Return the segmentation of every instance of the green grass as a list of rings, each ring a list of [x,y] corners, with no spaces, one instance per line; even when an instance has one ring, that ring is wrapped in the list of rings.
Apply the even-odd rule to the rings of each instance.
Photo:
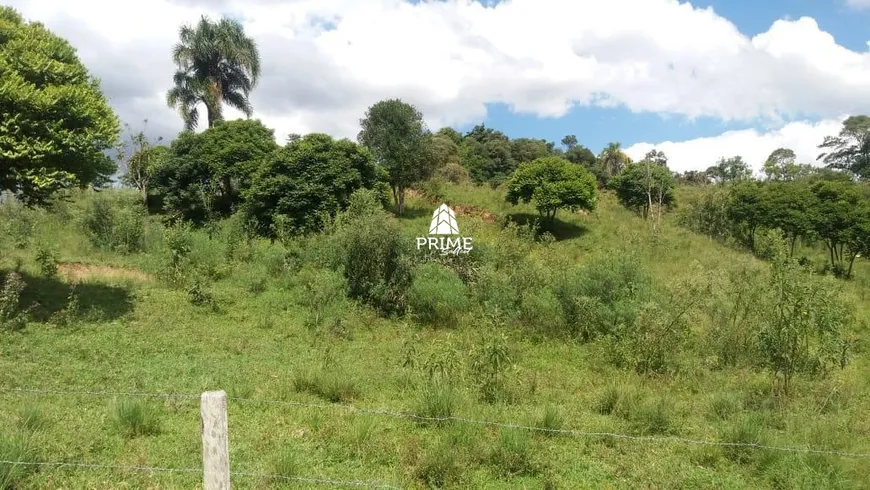
[[[350,335],[309,328],[310,309],[300,303],[301,289],[283,267],[283,250],[268,241],[242,242],[229,254],[224,235],[191,232],[191,264],[181,271],[181,287],[163,281],[169,254],[158,220],[148,220],[143,251],[126,255],[93,248],[77,224],[83,206],[76,200],[52,212],[33,211],[34,228],[25,247],[17,249],[13,235],[0,235],[0,271],[10,271],[19,260],[26,287],[21,301],[36,305],[30,322],[20,332],[0,332],[0,388],[22,387],[77,391],[188,393],[194,398],[152,399],[74,395],[37,396],[0,390],[0,456],[17,460],[80,461],[117,465],[194,468],[202,465],[198,393],[223,388],[234,397],[328,405],[320,408],[232,399],[229,408],[231,462],[235,471],[348,480],[377,480],[405,488],[449,487],[470,488],[860,488],[870,486],[866,459],[816,458],[804,454],[567,436],[460,423],[422,424],[412,419],[354,412],[345,405],[438,417],[453,416],[551,428],[643,435],[672,435],[696,440],[761,441],[768,445],[828,447],[850,452],[870,453],[870,359],[860,351],[845,368],[820,379],[797,377],[793,397],[774,404],[769,374],[755,367],[720,367],[706,348],[709,320],[701,315],[690,318],[690,341],[675,353],[678,369],[666,374],[640,375],[611,361],[607,337],[585,343],[552,334],[552,325],[529,325],[475,301],[449,329],[417,325],[412,318],[384,318],[363,307],[348,308],[343,325]],[[497,189],[444,186],[444,202],[469,209],[458,213],[459,228],[482,254],[512,247],[532,265],[511,280],[581,265],[624,249],[633,251],[652,278],[654,293],[689,273],[693,262],[712,272],[740,266],[765,268],[760,260],[677,227],[667,218],[657,234],[606,194],[593,214],[559,212],[554,242],[546,245],[505,238],[501,224],[507,215],[526,220],[536,212],[528,206],[509,207]],[[201,484],[200,474],[129,472],[101,469],[0,467],[0,480],[13,488],[194,488]],[[512,358],[505,376],[511,399],[485,402],[470,372],[471,354],[481,340],[505,334]],[[870,268],[864,260],[845,289],[860,320],[870,320]],[[408,215],[398,220],[407,239],[427,233],[433,202],[409,198]],[[53,315],[67,307],[72,285],[64,270],[71,262],[91,271],[78,279],[76,316],[62,329],[49,322]],[[45,278],[34,255],[40,242],[59,251],[59,274]],[[295,482],[237,477],[236,488],[297,488]],[[443,380],[430,378],[425,367],[442,363],[450,350],[456,357]],[[211,298],[202,306],[192,305],[189,290],[196,276]],[[417,366],[402,366],[408,340],[418,335]],[[537,296],[534,303],[546,308],[553,299]],[[853,333],[866,342],[866,328]]]

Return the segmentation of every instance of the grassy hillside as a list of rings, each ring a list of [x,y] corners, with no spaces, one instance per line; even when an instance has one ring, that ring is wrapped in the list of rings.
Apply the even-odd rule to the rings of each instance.
[[[314,262],[327,239],[319,237],[289,243],[242,240],[233,219],[213,228],[191,231],[168,230],[154,218],[147,218],[143,251],[126,254],[94,248],[81,227],[93,196],[83,196],[48,212],[1,206],[0,273],[18,269],[27,285],[20,304],[36,305],[24,330],[0,333],[0,460],[65,461],[172,468],[199,468],[201,459],[198,393],[221,388],[230,394],[230,454],[234,472],[378,482],[398,487],[553,488],[865,488],[870,485],[866,459],[740,447],[692,444],[670,438],[824,449],[870,454],[870,361],[859,349],[844,368],[824,376],[798,376],[789,397],[774,397],[770,372],[750,364],[723,365],[716,359],[714,321],[700,302],[686,315],[689,337],[670,353],[672,366],[663,372],[640,374],[618,359],[619,348],[608,335],[584,342],[552,330],[560,321],[551,297],[532,282],[516,315],[499,313],[495,279],[491,288],[469,287],[472,304],[450,325],[421,325],[413,315],[392,318],[333,295],[334,275],[308,268],[287,272],[288,250],[299,247],[304,261]],[[524,261],[510,281],[541,277],[556,281],[561,272],[627,255],[650,277],[652,297],[669,298],[692,291],[699,300],[717,301],[717,292],[691,289],[700,277],[718,279],[740,269],[760,277],[768,274],[769,264],[676,226],[668,216],[657,232],[606,195],[592,214],[559,213],[554,240],[537,241],[504,225],[507,216],[522,223],[535,215],[531,207],[505,205],[501,191],[477,187],[445,186],[436,192],[456,210],[461,234],[473,237],[476,254],[505,262],[498,271],[510,271],[511,256]],[[16,488],[193,488],[201,484],[201,474],[100,469],[0,467],[0,483]],[[442,415],[525,426],[655,437],[644,440],[527,430],[453,421],[439,423],[354,411],[351,407],[436,416]],[[416,193],[399,223],[406,241],[425,235],[437,201]],[[840,283],[859,320],[870,319],[870,266],[859,262],[855,281]],[[189,267],[197,269],[196,278],[175,282],[167,270],[178,233],[190,241]],[[235,476],[235,488],[295,488],[315,485],[261,476]],[[36,257],[58,251],[58,275],[46,274]],[[193,397],[121,396],[113,393],[175,393]],[[13,388],[108,394],[24,393]],[[869,337],[861,320],[850,333],[859,341]]]

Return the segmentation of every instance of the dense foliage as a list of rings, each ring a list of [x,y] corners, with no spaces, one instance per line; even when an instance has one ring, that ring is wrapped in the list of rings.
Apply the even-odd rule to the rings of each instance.
[[[99,82],[90,76],[71,45],[38,23],[25,22],[15,10],[0,5],[0,112],[3,116],[0,126],[0,190],[12,191],[27,203],[43,203],[55,192],[61,189],[105,184],[117,168],[105,152],[115,146],[119,132],[119,122],[100,90]]]
[[[532,203],[542,217],[549,221],[554,219],[558,210],[563,208],[575,211],[579,209],[594,210],[597,200],[597,193],[594,176],[582,167],[571,163],[563,158],[553,156],[540,158],[528,163],[521,164],[507,184],[506,200],[515,205],[521,202]]]

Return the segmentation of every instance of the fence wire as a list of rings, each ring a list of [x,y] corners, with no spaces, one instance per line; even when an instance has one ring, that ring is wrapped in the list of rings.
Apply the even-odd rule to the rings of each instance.
[[[173,468],[125,465],[113,465],[79,462],[43,462],[21,461],[0,460],[0,465],[45,467],[58,468],[64,468],[105,469],[132,472],[192,473],[202,474],[202,468]],[[230,471],[230,477],[248,477],[279,480],[322,485],[392,489],[402,490],[398,487],[376,482],[371,482],[359,480],[342,480],[326,478],[286,476],[275,474],[243,472]]]
[[[777,446],[746,442],[733,442],[692,439],[675,436],[648,436],[599,431],[583,431],[575,429],[553,429],[510,423],[480,420],[454,416],[442,417],[428,417],[412,413],[381,409],[358,408],[353,405],[313,403],[283,400],[236,397],[227,397],[234,402],[269,404],[326,410],[342,410],[347,412],[390,417],[421,422],[453,422],[492,427],[564,435],[580,438],[608,438],[639,442],[731,447],[833,456],[848,458],[870,459],[870,453],[859,453],[834,450],[788,446]],[[28,394],[40,396],[128,396],[162,398],[184,398],[199,399],[201,394],[175,394],[161,393],[89,391],[69,391],[14,388],[0,389],[0,392]]]

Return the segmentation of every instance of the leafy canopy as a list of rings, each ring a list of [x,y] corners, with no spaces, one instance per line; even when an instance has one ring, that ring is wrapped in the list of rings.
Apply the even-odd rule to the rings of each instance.
[[[251,186],[245,193],[244,211],[260,235],[275,237],[279,232],[302,233],[319,230],[327,220],[348,206],[351,195],[360,188],[373,188],[377,183],[377,173],[369,150],[347,139],[335,140],[326,134],[312,133],[290,143],[268,156],[260,169],[254,176]]]
[[[673,175],[666,165],[667,160],[662,152],[653,150],[641,161],[627,164],[618,175],[609,181],[608,186],[615,191],[619,202],[624,206],[638,212],[646,218],[652,205],[659,205],[666,208],[672,207],[675,203],[674,180]]]
[[[388,175],[388,181],[392,189],[398,215],[404,212],[404,197],[405,189],[431,176],[435,168],[430,147],[429,132],[423,120],[422,113],[413,106],[398,99],[382,100],[370,107],[360,121],[361,129],[358,135],[358,142],[370,149],[376,163],[384,168]]]
[[[559,209],[566,208],[573,211],[578,209],[593,210],[597,203],[597,190],[594,176],[583,168],[559,157],[550,156],[537,159],[532,162],[521,164],[508,182],[507,201],[515,205],[520,202],[533,203],[540,214],[549,220],[553,219]]]
[[[90,76],[71,45],[38,23],[25,22],[15,10],[0,6],[0,116],[0,190],[12,191],[28,204],[43,204],[52,193],[60,189],[107,183],[117,167],[104,152],[116,144],[120,131],[119,122],[100,90],[99,82]]]
[[[198,104],[203,103],[206,108],[209,127],[222,118],[222,103],[226,103],[250,117],[253,112],[249,99],[250,93],[257,83],[260,75],[260,57],[256,43],[245,35],[242,23],[226,17],[215,23],[204,16],[195,27],[188,25],[181,26],[179,33],[179,43],[173,48],[173,60],[178,68],[173,78],[174,85],[167,94],[167,102],[170,107],[177,108],[188,130],[196,129],[199,121]]]
[[[864,179],[870,178],[870,116],[860,115],[847,118],[843,123],[843,127],[837,136],[826,136],[823,142],[819,147],[827,150],[818,157],[830,168],[848,170]]]

